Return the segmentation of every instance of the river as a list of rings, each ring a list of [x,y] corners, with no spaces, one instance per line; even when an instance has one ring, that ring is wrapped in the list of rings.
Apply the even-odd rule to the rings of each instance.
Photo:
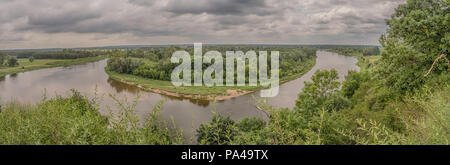
[[[3,103],[10,101],[16,100],[22,103],[28,103],[32,104],[41,101],[44,94],[48,97],[53,97],[58,94],[63,95],[69,94],[69,89],[75,89],[89,97],[94,97],[94,91],[97,91],[97,96],[103,95],[100,108],[102,114],[106,114],[117,109],[115,102],[108,96],[111,94],[122,100],[126,99],[130,102],[134,101],[139,91],[140,96],[136,109],[137,116],[146,117],[155,105],[161,100],[165,100],[161,113],[163,119],[172,122],[172,118],[177,128],[181,128],[184,132],[184,137],[193,141],[187,143],[194,143],[195,130],[202,123],[210,122],[213,112],[223,115],[229,116],[236,121],[246,117],[258,117],[267,119],[266,115],[255,107],[255,98],[258,99],[259,93],[250,94],[223,101],[215,102],[202,101],[189,99],[182,99],[170,97],[148,92],[144,92],[135,87],[127,85],[117,81],[111,80],[105,72],[106,60],[102,61],[81,65],[43,69],[16,74],[0,78],[0,101]],[[293,108],[298,94],[304,86],[304,82],[309,80],[315,71],[334,68],[338,71],[341,82],[349,70],[354,70],[359,71],[359,67],[356,66],[357,59],[353,57],[348,57],[325,51],[317,51],[316,65],[308,72],[300,78],[281,85],[279,93],[277,97],[267,99],[268,103],[274,106],[284,108]]]

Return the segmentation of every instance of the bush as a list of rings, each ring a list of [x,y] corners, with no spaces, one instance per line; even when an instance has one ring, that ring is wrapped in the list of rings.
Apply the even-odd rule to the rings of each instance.
[[[245,118],[240,121],[237,123],[236,124],[237,128],[241,131],[246,132],[257,131],[262,129],[266,126],[266,122],[263,120],[262,119],[253,117],[254,118]]]
[[[197,140],[198,144],[215,145],[224,145],[231,144],[231,143],[236,135],[237,134],[237,130],[235,126],[235,122],[228,117],[224,117],[220,115],[214,114],[213,119],[212,117],[212,122],[207,124],[201,124],[199,128],[197,130]]]

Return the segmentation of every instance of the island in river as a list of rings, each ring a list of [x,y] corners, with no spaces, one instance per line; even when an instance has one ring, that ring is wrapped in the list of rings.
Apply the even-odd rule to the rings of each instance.
[[[215,86],[211,87],[205,86],[186,86],[176,87],[171,82],[171,74],[177,64],[171,63],[169,54],[174,50],[170,47],[168,48],[154,48],[134,50],[125,54],[119,50],[112,53],[105,70],[112,80],[113,79],[131,85],[133,85],[147,91],[174,97],[213,101],[219,101],[233,98],[255,92],[267,88],[260,85],[256,86],[248,86],[248,74],[246,78],[247,86]],[[220,52],[224,52],[228,50],[238,50],[245,52],[250,50],[255,52],[276,50],[280,52],[279,68],[280,76],[280,84],[282,84],[300,77],[313,68],[316,60],[316,53],[317,49],[308,47],[294,46],[272,47],[251,47],[213,46],[211,47],[206,47],[204,51],[213,50],[217,50]],[[181,48],[181,50],[192,51],[193,47]],[[211,64],[203,64],[202,69],[204,70]],[[245,66],[246,74],[249,70],[249,65]],[[237,75],[235,71],[235,80]],[[269,59],[269,67],[270,65],[270,57]]]

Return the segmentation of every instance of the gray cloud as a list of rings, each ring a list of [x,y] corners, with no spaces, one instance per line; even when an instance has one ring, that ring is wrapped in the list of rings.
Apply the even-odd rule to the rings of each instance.
[[[129,3],[139,5],[148,6],[152,6],[154,3],[154,1],[144,0],[129,0]]]
[[[378,36],[385,31],[386,26],[384,20],[390,16],[398,4],[404,3],[405,0],[306,0],[299,1],[295,0],[208,0],[157,0],[153,1],[137,0],[79,0],[75,1],[63,0],[1,0],[0,5],[0,49],[36,47],[77,47],[85,44],[94,46],[115,44],[156,44],[201,42],[216,43],[300,43],[365,44],[378,44]],[[59,39],[59,44],[55,44],[54,38]]]

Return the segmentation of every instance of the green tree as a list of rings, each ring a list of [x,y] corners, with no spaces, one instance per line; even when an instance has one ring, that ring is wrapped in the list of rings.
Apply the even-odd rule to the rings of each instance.
[[[19,65],[17,57],[13,56],[9,56],[7,60],[8,66],[13,67]]]
[[[351,99],[357,89],[359,89],[361,85],[363,82],[367,82],[370,78],[369,73],[365,72],[360,72],[350,71],[346,77],[345,76],[345,80],[342,84],[342,87],[341,92],[343,95],[344,96]]]
[[[31,63],[34,62],[35,59],[34,56],[30,56],[28,59]]]
[[[305,86],[302,91],[299,95],[294,109],[303,113],[308,116],[313,116],[315,113],[324,108],[324,103],[337,93],[340,84],[338,80],[338,74],[336,70],[333,69],[329,71],[325,70],[321,71],[321,70],[316,71],[312,78],[312,82],[305,82]]]
[[[197,134],[198,138],[197,140],[199,144],[216,145],[224,145],[229,144],[233,140],[237,133],[237,129],[234,124],[236,123],[233,120],[228,117],[224,117],[220,115],[214,114],[213,118],[211,123],[205,124],[201,124],[199,128],[197,130]]]
[[[247,132],[256,131],[263,129],[266,125],[266,122],[262,119],[254,117],[252,118],[245,118],[240,121],[237,123],[236,124],[237,128],[241,131]]]

